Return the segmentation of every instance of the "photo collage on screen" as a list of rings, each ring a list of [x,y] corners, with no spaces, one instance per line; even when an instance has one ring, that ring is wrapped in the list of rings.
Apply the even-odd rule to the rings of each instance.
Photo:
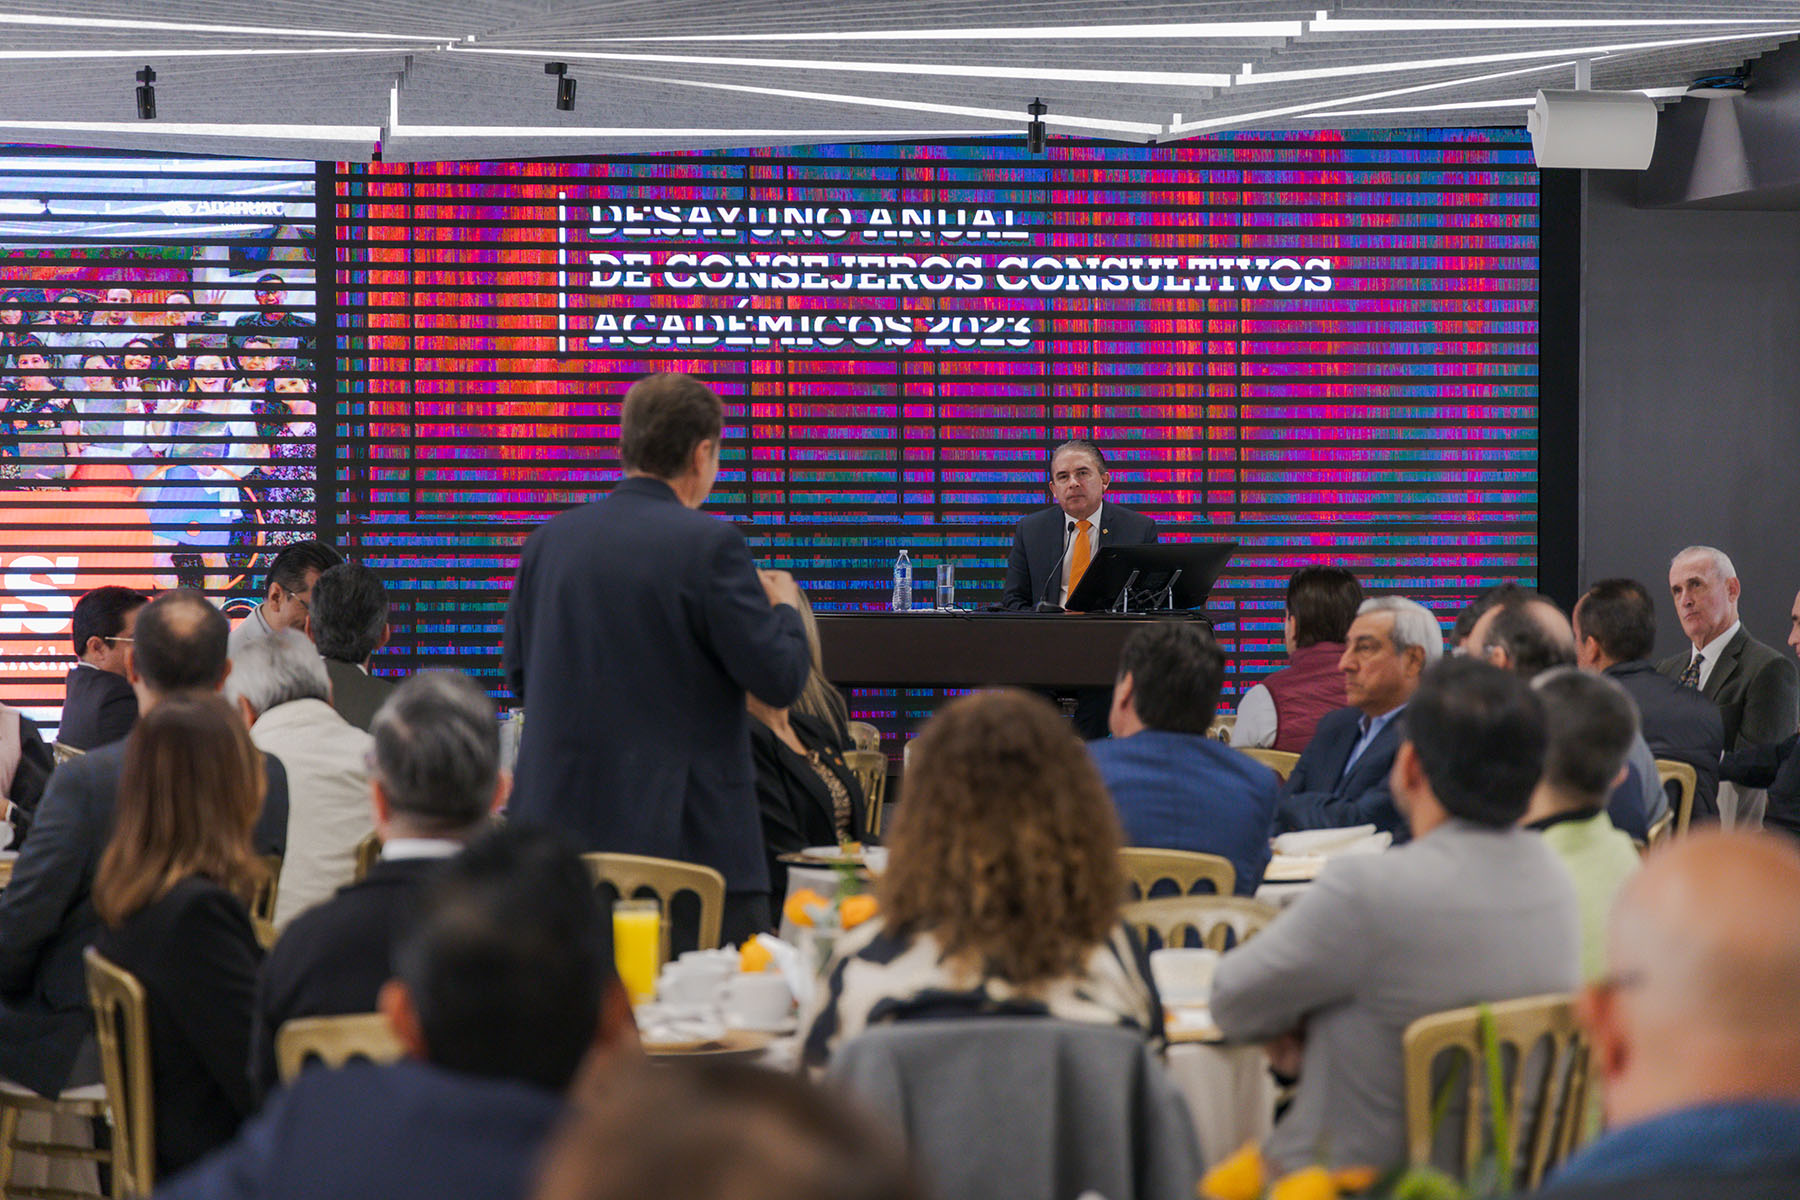
[[[0,153],[0,542],[0,698],[34,715],[51,715],[71,661],[70,614],[80,594],[108,583],[155,591],[178,586],[201,588],[236,616],[255,602],[266,563],[282,544],[312,536],[317,506],[315,235],[312,164],[240,160],[192,160],[16,151]]]

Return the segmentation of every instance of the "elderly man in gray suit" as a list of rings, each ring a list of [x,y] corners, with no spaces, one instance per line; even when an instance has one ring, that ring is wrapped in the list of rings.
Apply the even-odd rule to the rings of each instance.
[[[1392,774],[1394,796],[1415,840],[1384,854],[1335,859],[1292,907],[1262,934],[1224,956],[1217,970],[1211,1008],[1216,1025],[1233,1041],[1266,1041],[1278,1069],[1299,1070],[1299,1092],[1265,1148],[1272,1162],[1283,1171],[1316,1162],[1394,1166],[1406,1158],[1401,1034],[1419,1016],[1472,1004],[1575,989],[1579,982],[1579,925],[1576,895],[1567,872],[1537,834],[1515,828],[1541,775],[1547,741],[1543,705],[1522,680],[1485,662],[1447,658],[1429,669],[1409,704]]]
[[[1682,628],[1692,647],[1657,664],[1657,671],[1699,691],[1718,706],[1723,719],[1725,752],[1779,742],[1793,735],[1800,720],[1800,679],[1794,662],[1751,636],[1739,618],[1740,579],[1729,557],[1714,547],[1692,546],[1679,552],[1670,564],[1669,584]]]

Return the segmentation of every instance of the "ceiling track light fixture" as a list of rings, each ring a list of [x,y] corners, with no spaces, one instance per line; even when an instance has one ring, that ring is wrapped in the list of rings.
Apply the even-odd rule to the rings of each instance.
[[[144,121],[156,118],[156,102],[154,85],[156,74],[153,68],[147,65],[135,74],[138,85],[135,90],[137,116]]]
[[[1036,98],[1026,108],[1032,118],[1027,127],[1027,151],[1032,154],[1044,154],[1047,148],[1047,129],[1042,117],[1047,111],[1047,107],[1041,98]]]
[[[577,80],[567,74],[569,66],[564,62],[550,62],[545,64],[544,70],[546,74],[557,77],[555,105],[559,111],[573,111],[577,85]]]

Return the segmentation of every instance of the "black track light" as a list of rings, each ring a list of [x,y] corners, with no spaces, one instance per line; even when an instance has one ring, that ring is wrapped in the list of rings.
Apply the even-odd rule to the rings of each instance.
[[[1042,118],[1047,111],[1047,105],[1039,98],[1028,104],[1028,111],[1033,118],[1027,126],[1027,149],[1030,154],[1043,154],[1047,147],[1047,130]]]
[[[577,80],[567,74],[568,68],[567,64],[562,62],[550,62],[545,64],[545,73],[557,77],[555,104],[559,111],[573,111],[577,85]]]
[[[156,105],[154,84],[156,77],[155,71],[147,65],[136,73],[135,79],[139,82],[136,91],[136,106],[139,119],[148,120],[156,118]]]

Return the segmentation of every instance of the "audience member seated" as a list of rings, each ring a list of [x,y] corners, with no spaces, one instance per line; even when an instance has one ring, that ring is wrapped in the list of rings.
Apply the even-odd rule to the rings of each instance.
[[[423,885],[417,916],[399,938],[393,980],[382,989],[380,1007],[407,1056],[389,1067],[357,1062],[333,1071],[313,1065],[270,1101],[229,1147],[157,1191],[170,1200],[346,1200],[376,1196],[389,1200],[521,1200],[530,1193],[535,1159],[561,1112],[578,1068],[600,1091],[636,1045],[629,1004],[613,970],[610,926],[579,857],[551,832],[510,826],[480,837]]]
[[[849,729],[850,713],[842,693],[829,681],[823,670],[822,648],[815,616],[803,589],[799,594],[798,609],[802,617],[811,663],[804,691],[791,707],[794,713],[805,716],[822,725],[829,732],[834,748],[841,753],[853,748]]]
[[[1248,756],[1206,736],[1216,711],[1224,674],[1224,655],[1211,636],[1190,623],[1156,622],[1132,633],[1122,649],[1109,722],[1113,737],[1088,743],[1088,748],[1115,803],[1128,845],[1207,853],[1232,860],[1238,895],[1254,895],[1270,856],[1268,833],[1280,792],[1280,777]]]
[[[789,708],[772,708],[752,694],[745,695],[750,717],[751,748],[764,845],[774,895],[785,895],[787,870],[778,857],[811,847],[828,846],[867,838],[867,809],[860,783],[847,765],[828,724]]]
[[[1727,754],[1721,766],[1722,777],[1739,786],[1767,789],[1767,805],[1763,820],[1766,826],[1800,839],[1800,751],[1800,737],[1791,736],[1781,742],[1748,747]],[[1800,594],[1796,594],[1787,644],[1800,655]]]
[[[156,1172],[159,1178],[180,1170],[229,1141],[256,1105],[246,1072],[256,975],[261,955],[246,905],[263,868],[253,855],[251,835],[266,783],[257,751],[228,705],[214,694],[188,693],[167,698],[143,715],[127,744],[113,832],[93,882],[93,905],[104,926],[94,944],[102,955],[137,978],[147,997]]]
[[[373,1012],[380,987],[390,978],[393,947],[400,927],[423,881],[472,837],[489,826],[489,816],[503,804],[510,781],[500,768],[498,729],[491,701],[469,678],[453,672],[427,672],[405,681],[375,717],[370,788],[375,828],[382,841],[382,855],[365,878],[341,888],[334,897],[295,917],[269,955],[258,984],[254,1071],[259,1091],[266,1093],[277,1084],[274,1037],[284,1023],[295,1018]]]
[[[125,738],[138,717],[138,701],[126,672],[126,662],[139,609],[148,601],[141,593],[125,587],[107,586],[89,591],[77,601],[72,616],[72,641],[78,662],[67,675],[65,699],[57,741],[84,752]]]
[[[1719,761],[1724,747],[1722,718],[1718,708],[1699,693],[1658,672],[1649,660],[1656,633],[1653,601],[1646,587],[1631,579],[1607,579],[1594,583],[1577,603],[1573,615],[1578,660],[1583,669],[1598,671],[1620,684],[1634,701],[1640,714],[1642,735],[1654,757],[1687,763],[1695,768],[1697,781],[1691,814],[1698,819],[1716,819]]]
[[[1768,1200],[1800,1194],[1800,957],[1800,856],[1790,842],[1767,835],[1708,831],[1693,834],[1652,855],[1620,895],[1612,914],[1607,945],[1607,972],[1587,988],[1580,1008],[1591,1042],[1590,1071],[1602,1082],[1609,1131],[1553,1172],[1545,1200]]]
[[[1512,595],[1524,591],[1516,582],[1508,580],[1490,587],[1479,594],[1460,610],[1454,623],[1450,637],[1450,652],[1456,656],[1467,656],[1476,652],[1470,641],[1476,625],[1482,616]]]
[[[607,1078],[604,1087],[587,1089],[548,1146],[535,1200],[636,1200],[656,1196],[695,1200],[924,1200],[926,1194],[896,1137],[844,1100],[799,1078],[747,1065],[697,1062],[635,1067],[623,1077]]]
[[[321,573],[312,587],[307,629],[324,663],[331,684],[331,705],[349,724],[368,732],[375,714],[394,689],[395,683],[372,676],[369,669],[373,654],[387,644],[389,636],[389,606],[385,589],[377,575],[362,564],[342,563]]]
[[[100,1080],[81,956],[99,928],[90,894],[99,861],[111,834],[127,743],[121,740],[63,764],[53,772],[8,886],[0,895],[0,1076],[48,1095]],[[228,620],[198,592],[176,589],[142,608],[127,663],[143,714],[177,692],[217,690],[227,674]],[[279,760],[265,755],[263,761],[266,793],[254,836],[257,853],[282,853],[288,809],[286,775]]]
[[[45,742],[36,723],[11,706],[0,704],[0,802],[0,819],[11,825],[13,832],[8,849],[17,849],[29,827],[55,764],[53,750]]]
[[[1217,968],[1211,1003],[1213,1020],[1229,1039],[1269,1041],[1272,1061],[1282,1072],[1299,1074],[1298,1092],[1265,1147],[1271,1162],[1284,1171],[1312,1164],[1394,1166],[1406,1159],[1401,1037],[1408,1023],[1426,1014],[1473,1004],[1575,989],[1580,975],[1577,900],[1567,872],[1538,835],[1516,828],[1541,774],[1547,738],[1542,704],[1518,678],[1470,657],[1434,665],[1411,698],[1393,769],[1395,793],[1415,840],[1384,854],[1336,857],[1276,922],[1223,957]]]
[[[1477,622],[1469,640],[1470,652],[1528,682],[1546,671],[1576,664],[1576,653],[1572,623],[1553,602],[1532,590],[1516,589],[1504,594]],[[1650,749],[1640,734],[1634,734],[1628,758],[1628,774],[1608,799],[1608,813],[1616,827],[1638,842],[1648,841],[1648,827],[1667,813],[1669,805]]]
[[[1800,722],[1800,678],[1794,662],[1749,635],[1738,617],[1740,582],[1730,558],[1713,547],[1697,546],[1684,549],[1670,562],[1669,583],[1682,628],[1692,644],[1690,650],[1659,662],[1657,670],[1686,686],[1693,687],[1718,706],[1723,720],[1724,747],[1728,752],[1752,745],[1782,742],[1793,735]]]
[[[287,545],[276,555],[267,574],[265,599],[231,630],[230,655],[235,662],[241,648],[252,640],[282,629],[304,629],[308,614],[311,589],[324,571],[342,563],[345,559],[332,547],[319,541],[304,541]]]
[[[948,1016],[1039,1015],[1131,1028],[1160,1048],[1164,1037],[1161,1007],[1135,942],[1119,920],[1124,887],[1118,821],[1105,788],[1078,737],[1044,698],[1012,690],[959,698],[936,715],[913,743],[905,800],[890,839],[889,866],[877,885],[882,914],[843,935],[803,1024],[803,1063],[821,1067],[837,1047],[873,1023]]]
[[[1295,571],[1288,583],[1283,635],[1289,663],[1250,688],[1239,701],[1230,740],[1234,746],[1268,748],[1298,753],[1309,744],[1322,717],[1348,704],[1341,662],[1346,635],[1365,596],[1354,574],[1340,567],[1308,566]]]
[[[1290,830],[1372,824],[1403,842],[1410,833],[1395,806],[1388,779],[1400,739],[1399,720],[1425,669],[1442,657],[1442,632],[1435,615],[1417,603],[1398,597],[1381,597],[1363,601],[1347,635],[1347,647],[1341,660],[1350,706],[1327,714],[1290,775],[1277,814],[1278,828]]]
[[[290,798],[288,841],[279,884],[274,920],[277,929],[283,929],[297,914],[326,899],[353,877],[357,844],[373,830],[366,759],[371,746],[370,736],[347,722],[329,706],[330,686],[322,658],[301,632],[285,629],[246,642],[235,652],[225,694],[238,705],[258,747],[281,758],[287,767]]]
[[[1625,764],[1638,718],[1629,696],[1612,680],[1563,667],[1537,676],[1532,685],[1544,706],[1549,737],[1544,771],[1524,817],[1525,828],[1538,831],[1567,868],[1574,885],[1581,918],[1582,973],[1585,980],[1597,979],[1603,969],[1605,923],[1615,897],[1626,880],[1639,868],[1640,854],[1630,838],[1616,828],[1604,808],[1609,795],[1625,771]]]

